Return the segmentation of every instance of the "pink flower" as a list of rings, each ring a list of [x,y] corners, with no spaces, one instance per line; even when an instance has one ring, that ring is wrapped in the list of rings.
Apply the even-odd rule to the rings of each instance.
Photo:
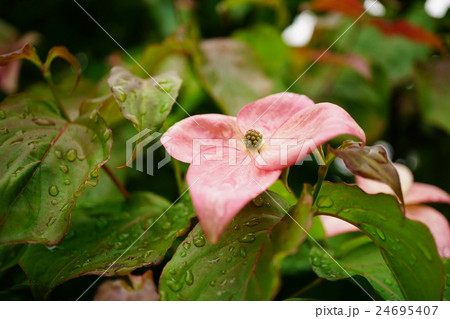
[[[244,107],[236,117],[217,114],[206,114],[193,116],[176,123],[162,136],[161,141],[169,153],[178,160],[191,164],[187,173],[187,179],[194,207],[204,232],[211,242],[217,242],[224,229],[236,214],[251,200],[262,193],[278,179],[283,168],[290,166],[303,159],[318,146],[337,136],[345,134],[353,135],[365,142],[365,135],[363,131],[345,110],[336,105],[328,103],[316,104],[306,96],[289,93],[280,93],[263,98]]]
[[[435,186],[427,184],[414,182],[412,173],[406,166],[394,163],[398,173],[405,202],[405,212],[407,218],[418,221],[426,225],[429,229],[435,240],[440,255],[446,258],[450,258],[450,227],[446,218],[439,212],[433,208],[425,205],[419,204],[430,202],[450,203],[450,195],[443,190]],[[327,216],[320,216],[328,238],[341,233],[359,230],[354,226],[339,219]],[[368,179],[356,176],[357,185],[364,191],[369,194],[385,193],[395,196],[390,187],[383,183]]]

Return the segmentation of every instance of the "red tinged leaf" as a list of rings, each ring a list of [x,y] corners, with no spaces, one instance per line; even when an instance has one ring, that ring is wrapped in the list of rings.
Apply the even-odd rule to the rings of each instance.
[[[428,31],[417,25],[412,24],[405,20],[388,21],[388,20],[377,18],[371,19],[371,24],[378,28],[382,33],[388,36],[402,36],[416,42],[428,45],[436,49],[444,51],[445,47],[441,38],[429,31]]]
[[[44,66],[43,65],[35,49],[32,45],[28,44],[27,43],[24,47],[18,50],[8,53],[0,55],[0,66],[4,66],[13,61],[22,59],[26,59],[30,61],[40,68],[42,71]]]
[[[371,69],[369,63],[366,59],[362,57],[357,55],[347,54],[338,54],[330,52],[329,51],[324,53],[324,50],[308,50],[306,53],[311,61],[317,60],[318,63],[327,64],[332,64],[332,65],[349,67],[358,73],[363,77],[369,80],[372,79],[372,74]]]
[[[315,0],[308,5],[309,9],[317,11],[333,12],[337,12],[342,14],[353,18],[357,18],[365,12],[362,1],[358,0]]]
[[[385,148],[380,145],[368,146],[362,146],[361,143],[349,140],[343,142],[339,148],[335,149],[328,147],[328,150],[333,153],[336,157],[340,158],[344,161],[345,165],[353,174],[369,179],[381,182],[387,184],[394,192],[401,203],[404,203],[403,195],[399,177],[396,169],[390,160],[386,151]]]
[[[77,76],[76,81],[72,90],[73,91],[77,86],[81,76],[81,68],[79,62],[75,56],[70,53],[66,47],[61,46],[57,46],[51,48],[47,56],[47,58],[44,65],[45,69],[45,72],[49,73],[51,65],[54,59],[59,58],[60,58],[68,62],[74,70],[75,71]]]

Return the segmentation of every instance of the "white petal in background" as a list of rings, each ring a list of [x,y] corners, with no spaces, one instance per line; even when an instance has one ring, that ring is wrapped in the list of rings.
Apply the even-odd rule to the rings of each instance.
[[[427,0],[425,4],[425,9],[426,11],[431,17],[439,19],[444,17],[450,7],[450,0]]]
[[[295,18],[292,24],[285,29],[282,34],[282,38],[285,43],[290,46],[295,47],[303,47],[307,45],[310,41],[313,35],[315,27],[317,23],[317,18],[314,14],[309,11],[304,11]]]

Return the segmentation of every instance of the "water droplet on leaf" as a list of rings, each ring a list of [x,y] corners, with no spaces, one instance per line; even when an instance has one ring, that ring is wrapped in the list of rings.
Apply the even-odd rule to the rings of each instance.
[[[261,196],[257,196],[259,197],[254,198],[252,201],[255,206],[259,207],[263,206],[264,202],[264,198]]]
[[[378,228],[376,228],[376,233],[377,233],[381,240],[385,241],[386,239],[385,234]]]
[[[73,162],[77,157],[77,151],[74,149],[69,149],[66,153],[66,157],[68,161]]]
[[[193,241],[194,245],[197,247],[203,247],[206,243],[205,237],[203,236],[198,236],[200,237],[196,237]]]
[[[111,130],[108,129],[107,128],[103,134],[103,138],[106,142],[111,136]]]
[[[240,247],[239,253],[241,257],[245,258],[247,256],[247,252],[245,248],[246,247]]]
[[[170,274],[174,276],[178,273],[177,272],[175,269],[170,269],[169,271],[169,275]]]
[[[434,260],[433,259],[430,253],[426,247],[425,248],[421,242],[419,242],[418,245],[420,249],[423,253],[424,254],[426,259],[430,261]]]
[[[260,221],[259,218],[255,217],[252,218],[243,224],[248,227],[253,227],[257,225],[259,225]]]
[[[194,281],[194,277],[192,272],[191,270],[187,270],[186,274],[185,279],[186,284],[190,286],[191,285],[192,285]]]
[[[52,196],[54,196],[58,195],[59,191],[58,187],[55,185],[51,185],[48,189],[48,193]]]
[[[330,208],[334,205],[334,201],[331,199],[327,197],[320,197],[318,200],[319,207],[322,208]]]
[[[249,233],[245,235],[239,239],[239,242],[246,243],[250,243],[255,241],[256,237],[257,236],[253,233]]]
[[[178,292],[182,288],[182,284],[177,281],[173,278],[167,283],[167,284],[170,289],[174,292]]]
[[[51,126],[56,124],[52,121],[48,119],[36,118],[35,117],[32,121],[36,124],[42,126]]]

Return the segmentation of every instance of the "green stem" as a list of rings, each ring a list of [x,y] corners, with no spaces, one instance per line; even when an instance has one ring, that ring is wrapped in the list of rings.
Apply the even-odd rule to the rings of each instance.
[[[324,281],[324,279],[322,278],[316,278],[316,279],[306,286],[301,288],[300,290],[290,296],[290,298],[296,298],[303,294],[309,290],[315,287]]]
[[[44,74],[43,72],[43,76],[46,80],[51,90],[54,97],[56,103],[61,114],[66,120],[70,122],[71,121],[70,117],[64,108],[60,100],[59,96],[57,92],[56,86],[54,84],[52,80],[51,75],[49,72],[45,72]]]
[[[329,168],[335,157],[331,152],[328,152],[327,157],[326,155],[325,165],[321,165],[319,168],[318,175],[318,179],[316,184],[314,188],[314,192],[313,196],[314,204],[316,200],[321,188],[323,181],[324,181],[327,174]],[[323,155],[323,150],[322,153]]]
[[[180,165],[178,161],[174,159],[171,162],[174,169],[175,177],[179,193],[179,195],[184,194],[182,193],[186,190],[185,189],[182,177]]]

